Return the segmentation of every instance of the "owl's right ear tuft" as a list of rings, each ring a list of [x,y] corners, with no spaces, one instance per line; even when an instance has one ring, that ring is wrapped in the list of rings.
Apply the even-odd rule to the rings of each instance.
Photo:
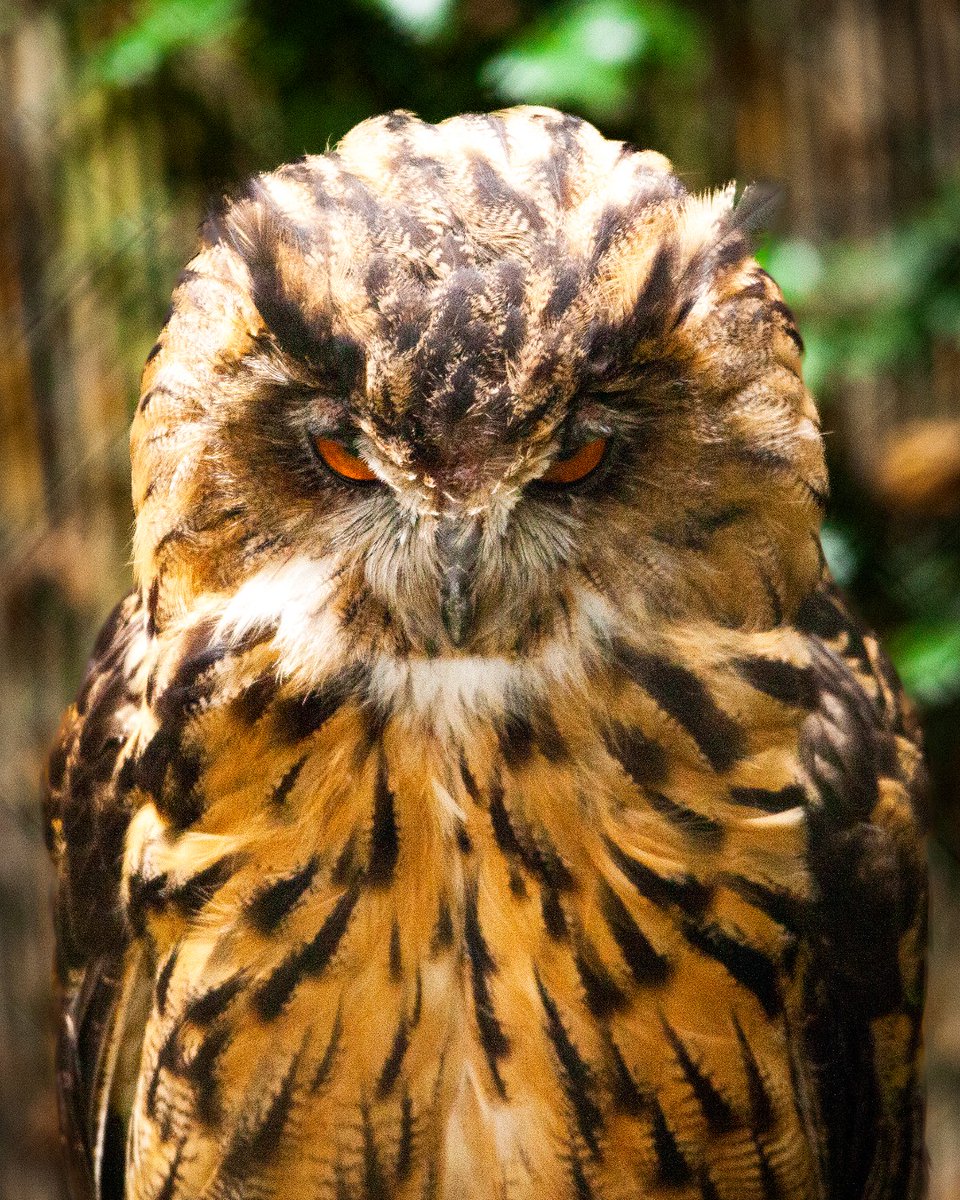
[[[727,233],[739,232],[753,242],[757,235],[768,230],[783,203],[784,195],[782,187],[774,183],[762,182],[747,185],[730,213],[727,225]]]

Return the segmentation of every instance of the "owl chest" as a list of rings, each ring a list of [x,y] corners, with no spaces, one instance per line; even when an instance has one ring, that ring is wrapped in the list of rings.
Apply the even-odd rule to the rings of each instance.
[[[690,838],[690,824],[673,827],[614,764],[603,744],[581,743],[577,761],[493,732],[454,744],[390,733],[377,743],[347,739],[343,728],[322,753],[247,775],[247,789],[233,787],[233,820],[212,809],[197,832],[166,840],[168,892],[150,919],[161,975],[144,1045],[135,1127],[143,1161],[181,1128],[205,1177],[252,1171],[284,1188],[351,1180],[356,1194],[420,1195],[429,1182],[441,1197],[656,1196],[711,1172],[721,1181],[739,1156],[763,1157],[752,1140],[758,1081],[790,1069],[787,1027],[795,938],[722,863],[773,873],[798,880],[802,833],[785,821],[777,832]],[[764,1131],[784,1181],[803,1187],[809,1168],[799,1113],[773,1091],[765,1096]],[[140,847],[157,871],[162,838]],[[190,853],[214,860],[190,874]]]

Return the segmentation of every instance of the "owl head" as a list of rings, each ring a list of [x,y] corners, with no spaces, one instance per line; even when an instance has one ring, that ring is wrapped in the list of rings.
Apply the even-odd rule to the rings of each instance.
[[[673,622],[762,630],[789,618],[820,569],[818,526],[826,487],[815,407],[801,381],[799,337],[776,285],[750,255],[747,233],[756,205],[728,189],[705,195],[689,194],[661,155],[606,139],[587,122],[544,108],[527,107],[428,124],[403,111],[363,122],[330,151],[256,178],[204,225],[200,250],[177,283],[170,317],[148,361],[132,436],[137,574],[158,636],[203,609],[241,632],[272,621],[305,672],[322,670],[324,656],[375,655],[396,661],[450,659],[527,660]]]

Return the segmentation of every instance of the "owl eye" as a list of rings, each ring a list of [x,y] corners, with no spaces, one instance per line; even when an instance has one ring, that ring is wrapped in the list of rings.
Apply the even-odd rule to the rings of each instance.
[[[608,443],[607,438],[598,438],[586,444],[569,457],[556,460],[538,482],[565,485],[576,483],[587,477],[600,463],[604,457]]]
[[[314,447],[326,466],[337,475],[355,482],[372,482],[378,478],[374,471],[359,457],[353,454],[338,441],[322,437],[314,437]]]

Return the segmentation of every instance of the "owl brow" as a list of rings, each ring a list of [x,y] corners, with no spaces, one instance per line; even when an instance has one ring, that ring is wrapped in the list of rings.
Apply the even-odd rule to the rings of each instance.
[[[338,391],[351,390],[361,372],[365,357],[362,347],[355,339],[335,329],[331,312],[324,310],[308,316],[303,305],[288,290],[279,270],[279,254],[284,245],[303,246],[307,236],[277,209],[262,186],[255,180],[248,188],[246,209],[235,204],[216,228],[219,236],[237,253],[248,269],[251,281],[251,297],[267,329],[282,352],[305,366]]]

